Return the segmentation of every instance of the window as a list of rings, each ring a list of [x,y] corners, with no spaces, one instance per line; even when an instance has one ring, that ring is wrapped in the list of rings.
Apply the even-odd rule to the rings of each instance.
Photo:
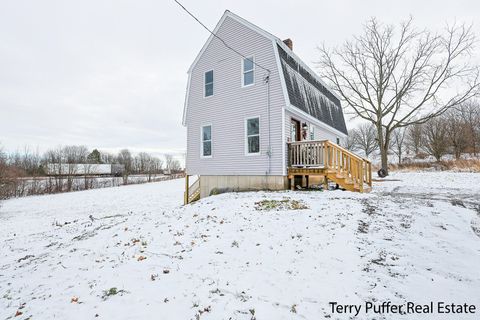
[[[259,123],[259,118],[257,117],[255,118],[246,119],[246,153],[249,154],[259,154],[260,152],[260,146]]]
[[[207,125],[202,127],[201,148],[201,153],[202,157],[211,157],[212,155],[212,136],[211,125]]]
[[[242,67],[243,76],[242,85],[245,86],[253,85],[254,83],[254,58],[252,57],[248,57],[244,59],[243,60]]]
[[[309,130],[309,136],[310,140],[315,140],[315,133],[314,126],[311,124],[310,123]]]
[[[340,141],[341,142],[339,137],[336,137],[336,144],[340,145]]]
[[[213,70],[212,70],[205,73],[205,89],[204,91],[205,97],[212,96],[213,94]]]

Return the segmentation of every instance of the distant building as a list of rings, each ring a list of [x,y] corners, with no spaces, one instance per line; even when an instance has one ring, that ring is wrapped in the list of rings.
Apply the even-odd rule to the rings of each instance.
[[[125,170],[125,166],[121,164],[76,164],[74,163],[70,164],[64,163],[60,164],[56,163],[48,163],[46,169],[46,173],[51,176],[72,175],[104,175],[119,176],[123,175]]]

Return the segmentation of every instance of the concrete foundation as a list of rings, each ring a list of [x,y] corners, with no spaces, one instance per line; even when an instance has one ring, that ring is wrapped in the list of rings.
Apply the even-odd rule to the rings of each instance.
[[[227,192],[247,191],[258,190],[283,190],[288,188],[288,179],[284,176],[200,176],[200,197],[203,198],[215,194]]]

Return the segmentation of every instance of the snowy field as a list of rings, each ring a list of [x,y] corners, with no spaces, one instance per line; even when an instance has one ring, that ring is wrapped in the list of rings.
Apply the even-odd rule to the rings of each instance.
[[[226,194],[210,197],[188,206],[181,206],[184,183],[183,179],[147,184],[8,200],[0,203],[0,319],[290,319],[353,318],[352,314],[332,314],[328,302],[333,301],[345,304],[390,300],[395,303],[440,301],[477,304],[476,315],[450,315],[402,316],[362,314],[355,319],[480,319],[480,173],[423,172],[391,174],[388,181],[376,182],[370,195],[339,191],[315,192],[267,192]],[[267,210],[276,204],[292,205],[295,209]]]

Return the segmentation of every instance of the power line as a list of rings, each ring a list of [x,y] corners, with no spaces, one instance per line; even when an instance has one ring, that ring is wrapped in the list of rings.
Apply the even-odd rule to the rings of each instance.
[[[177,0],[174,0],[180,7],[194,19],[205,29],[212,35],[221,41],[224,45],[226,47],[231,50],[245,59],[249,58],[245,56],[241,53],[232,47],[227,44],[224,40],[213,32],[192,13],[183,5]],[[254,61],[249,59],[253,64],[263,69],[268,72],[269,75],[271,73],[269,69],[262,66]]]

